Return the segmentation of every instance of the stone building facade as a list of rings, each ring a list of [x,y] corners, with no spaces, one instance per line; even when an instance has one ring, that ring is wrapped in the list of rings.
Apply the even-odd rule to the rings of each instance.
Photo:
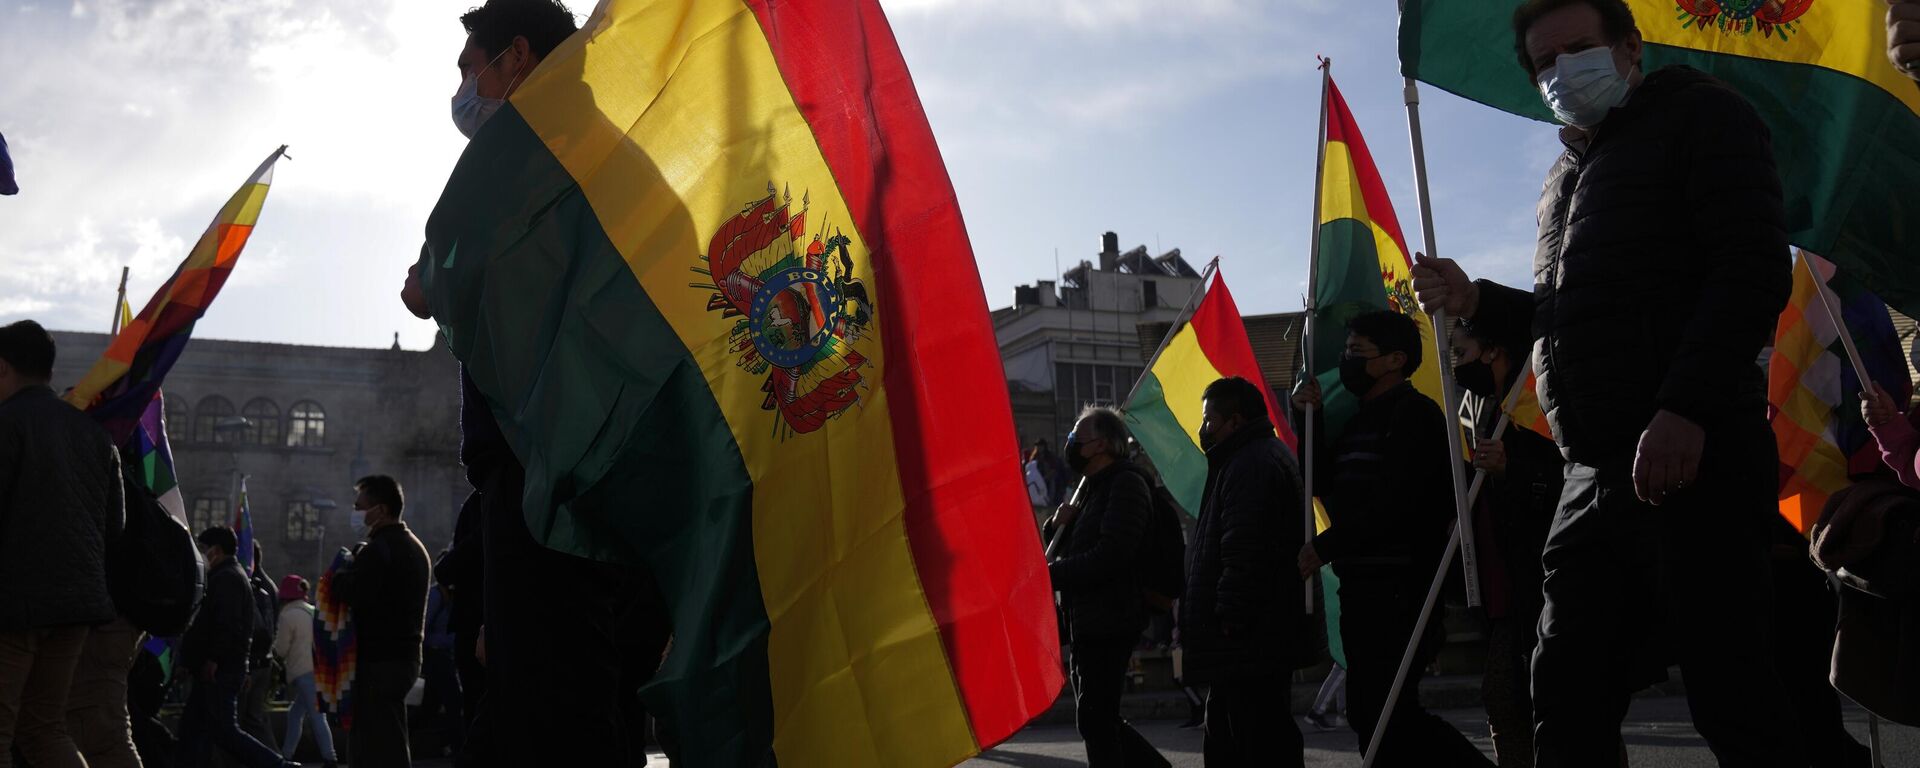
[[[406,499],[404,518],[433,555],[450,544],[457,508],[469,490],[458,460],[458,377],[456,360],[442,347],[426,350],[343,348],[199,339],[191,342],[165,381],[167,431],[184,500],[194,531],[217,522],[231,524],[239,475],[246,475],[249,507],[268,573],[276,577],[292,572],[314,579],[339,548],[359,541],[357,516],[352,510],[354,479],[371,474],[390,474],[402,483]],[[72,385],[100,357],[110,338],[107,334],[54,331],[58,351],[54,379],[56,389]]]

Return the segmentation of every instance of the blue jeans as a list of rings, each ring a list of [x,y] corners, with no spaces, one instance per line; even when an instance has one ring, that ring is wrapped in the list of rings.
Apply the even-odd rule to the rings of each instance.
[[[230,668],[220,668],[212,679],[196,679],[180,721],[177,763],[184,766],[204,766],[210,764],[213,746],[217,745],[247,768],[279,768],[287,763],[271,749],[243,731],[238,724],[237,705],[246,674],[243,663]]]
[[[318,710],[315,676],[310,672],[288,681],[287,690],[291,701],[286,717],[286,733],[283,743],[282,754],[290,757],[295,754],[305,724],[310,721],[321,759],[329,763],[336,759],[331,732],[324,714]]]

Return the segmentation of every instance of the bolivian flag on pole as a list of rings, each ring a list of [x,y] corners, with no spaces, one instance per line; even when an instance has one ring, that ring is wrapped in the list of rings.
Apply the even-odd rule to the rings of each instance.
[[[1671,65],[1689,65],[1725,80],[1752,102],[1769,128],[1786,198],[1790,239],[1795,244],[1827,256],[1845,272],[1876,289],[1887,302],[1910,315],[1920,314],[1920,264],[1912,245],[1920,239],[1920,117],[1920,85],[1895,70],[1886,56],[1885,3],[1873,0],[1628,0],[1645,43],[1644,68],[1649,71]],[[1518,0],[1407,0],[1401,21],[1400,52],[1404,74],[1462,96],[1519,115],[1550,122],[1552,118],[1514,55],[1510,19]]]
[[[645,698],[671,716],[691,765],[949,766],[1005,739],[1053,703],[1063,681],[1050,588],[1023,487],[1001,365],[959,207],[901,54],[876,0],[806,3],[741,0],[605,0],[472,138],[429,221],[422,279],[434,315],[526,467],[525,518],[534,537],[557,550],[649,567],[668,597],[676,638]]]
[[[1202,396],[1207,386],[1222,377],[1239,376],[1262,388],[1278,436],[1292,449],[1297,445],[1287,417],[1259,368],[1243,320],[1222,276],[1216,277],[1187,323],[1176,330],[1123,409],[1130,429],[1177,501],[1190,514],[1198,516],[1208,469],[1206,457],[1199,445],[1198,431],[1202,416]]]

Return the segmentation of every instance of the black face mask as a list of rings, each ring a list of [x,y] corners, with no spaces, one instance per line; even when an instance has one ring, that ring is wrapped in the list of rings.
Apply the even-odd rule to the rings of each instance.
[[[1466,390],[1483,397],[1493,397],[1495,393],[1495,378],[1490,364],[1476,360],[1455,367],[1455,380]]]
[[[1070,440],[1065,447],[1065,460],[1070,470],[1077,474],[1084,474],[1091,459],[1080,452],[1084,444],[1076,440]]]
[[[1347,390],[1355,395],[1364,397],[1380,379],[1366,370],[1367,364],[1379,356],[1368,358],[1342,357],[1339,370],[1341,383]]]

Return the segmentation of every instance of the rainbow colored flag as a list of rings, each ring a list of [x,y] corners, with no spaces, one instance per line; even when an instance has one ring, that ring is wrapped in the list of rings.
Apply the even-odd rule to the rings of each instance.
[[[125,445],[139,425],[162,381],[189,340],[192,328],[219,292],[240,255],[261,213],[277,160],[285,154],[284,145],[270,154],[225,204],[174,274],[159,288],[142,311],[121,328],[102,356],[64,399],[91,414],[106,427],[117,445]]]
[[[1645,43],[1643,69],[1650,72],[1670,65],[1687,65],[1721,78],[1748,98],[1768,127],[1784,190],[1790,240],[1797,245],[1828,256],[1847,273],[1910,316],[1920,316],[1920,266],[1913,247],[1920,213],[1920,129],[1920,85],[1893,68],[1887,56],[1886,3],[1863,0],[1627,0]],[[1466,98],[1525,117],[1553,122],[1536,88],[1514,57],[1510,18],[1521,0],[1406,0],[1401,18],[1399,45],[1403,73]]]
[[[1886,306],[1861,284],[1824,259],[1803,251],[1796,263],[1794,289],[1788,306],[1780,318],[1769,363],[1769,412],[1780,453],[1780,513],[1804,534],[1818,518],[1830,496],[1849,485],[1853,476],[1875,473],[1881,469],[1880,453],[1860,413],[1859,393],[1865,389],[1847,355],[1841,333],[1850,332],[1868,375],[1901,404],[1913,394],[1907,364]],[[1846,328],[1836,326],[1818,294],[1824,289]]]
[[[333,588],[334,575],[351,565],[353,555],[343,547],[336,554],[316,586],[314,623],[314,669],[316,688],[321,711],[335,714],[343,729],[350,729],[353,717],[351,688],[356,667],[357,647],[349,607]]]
[[[232,526],[236,535],[238,552],[234,555],[246,572],[252,573],[255,561],[254,533],[246,485],[247,477],[241,476],[238,503],[233,520]]]
[[[128,442],[123,445],[123,455],[130,460],[126,468],[139,472],[142,484],[154,493],[162,507],[183,526],[188,525],[184,500],[178,486],[173,457],[167,437],[164,413],[164,396],[157,388]]]
[[[1176,330],[1123,409],[1130,429],[1175,498],[1189,514],[1198,515],[1208,469],[1205,453],[1200,449],[1198,431],[1202,416],[1202,395],[1207,386],[1220,378],[1237,376],[1258,384],[1267,397],[1267,406],[1278,436],[1291,448],[1298,446],[1287,415],[1260,371],[1243,320],[1222,276],[1216,276],[1189,321]]]
[[[674,647],[642,697],[674,723],[685,752],[713,765],[951,765],[1007,738],[1052,704],[1064,682],[1050,588],[1024,490],[1001,365],[960,209],[911,79],[877,0],[818,3],[724,0],[605,0],[578,33],[555,49],[471,139],[428,223],[420,277],[433,314],[526,467],[524,509],[531,534],[557,551],[650,567],[669,599]]]

